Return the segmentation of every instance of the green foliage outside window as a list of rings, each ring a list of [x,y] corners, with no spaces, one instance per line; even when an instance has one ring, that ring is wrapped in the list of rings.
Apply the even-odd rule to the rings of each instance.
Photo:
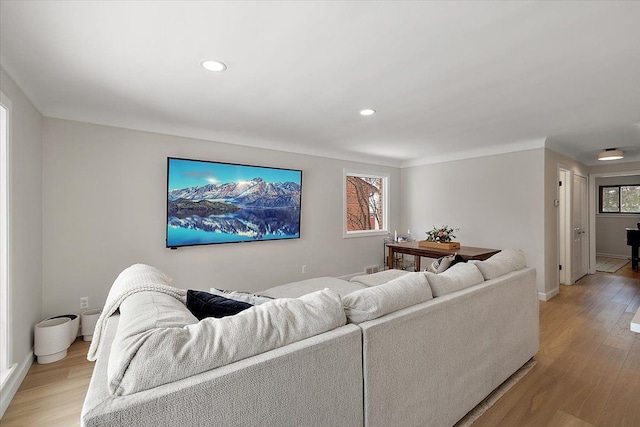
[[[640,213],[640,185],[620,185],[616,186],[600,186],[600,213]]]

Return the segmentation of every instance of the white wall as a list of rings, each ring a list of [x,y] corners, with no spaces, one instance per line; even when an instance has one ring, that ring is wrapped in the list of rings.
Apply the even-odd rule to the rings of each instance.
[[[391,228],[397,228],[399,223],[400,169],[348,162],[318,157],[273,151],[47,118],[44,122],[43,271],[44,315],[79,312],[79,297],[89,296],[91,306],[102,306],[113,280],[121,270],[134,263],[141,262],[156,266],[172,276],[176,287],[207,290],[210,286],[256,291],[287,282],[320,276],[338,276],[360,272],[365,265],[382,264],[382,237],[342,238],[342,179],[344,167],[390,173],[391,195]],[[188,247],[173,250],[165,249],[166,176],[167,156],[191,158],[299,169],[303,170],[301,238],[294,240]],[[300,274],[302,264],[307,265],[307,275]]]
[[[10,133],[10,219],[11,259],[10,263],[11,279],[12,339],[12,362],[20,364],[25,362],[29,355],[33,346],[32,330],[34,325],[41,320],[42,308],[42,133],[42,116],[4,69],[0,67],[0,89],[11,100]]]
[[[529,265],[536,268],[538,286],[541,292],[545,292],[544,223],[544,148],[526,151],[406,168],[401,169],[403,194],[402,201],[402,230],[411,229],[413,236],[421,240],[425,237],[425,231],[444,224],[460,229],[455,240],[466,246],[471,246],[502,249],[507,248],[519,248],[525,251]]]
[[[601,255],[610,255],[618,257],[630,257],[630,247],[626,245],[626,228],[637,228],[637,223],[640,222],[640,215],[631,215],[609,214],[596,212],[596,254]],[[632,175],[631,176],[604,178],[597,178],[596,183],[598,195],[600,186],[613,185],[640,185],[640,175]]]

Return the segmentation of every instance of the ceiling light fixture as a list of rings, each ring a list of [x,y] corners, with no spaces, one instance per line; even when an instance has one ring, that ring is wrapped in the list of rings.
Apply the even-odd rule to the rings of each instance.
[[[364,109],[360,111],[360,114],[364,116],[370,116],[376,113],[376,110],[372,109]]]
[[[614,148],[610,148],[603,151],[598,154],[598,160],[602,161],[623,159],[624,155],[623,151]]]
[[[227,68],[226,64],[220,61],[214,60],[205,60],[201,62],[201,66],[207,70],[209,71],[216,72],[221,72],[226,70]]]

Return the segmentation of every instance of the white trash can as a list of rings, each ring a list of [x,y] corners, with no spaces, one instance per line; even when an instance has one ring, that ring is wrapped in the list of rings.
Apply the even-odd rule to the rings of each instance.
[[[48,319],[47,320],[55,319],[60,318],[70,318],[69,329],[69,335],[70,339],[69,344],[70,345],[74,343],[78,336],[80,320],[80,315],[76,314],[64,314],[66,315],[55,316]]]
[[[67,354],[67,350],[70,345],[69,340],[69,329],[71,319],[67,317],[60,317],[62,318],[49,319],[36,324],[34,330],[34,352],[37,357],[38,364],[46,364],[55,362],[64,358]]]
[[[94,330],[98,319],[101,313],[101,309],[90,309],[82,312],[81,329],[84,341],[91,341],[93,336]]]

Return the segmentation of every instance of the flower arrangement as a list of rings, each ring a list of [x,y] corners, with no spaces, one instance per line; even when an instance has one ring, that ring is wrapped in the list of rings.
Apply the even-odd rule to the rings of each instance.
[[[454,229],[446,225],[441,226],[443,227],[438,228],[434,227],[431,231],[426,232],[427,236],[426,241],[446,243],[449,242],[456,237],[454,233],[460,229]]]

